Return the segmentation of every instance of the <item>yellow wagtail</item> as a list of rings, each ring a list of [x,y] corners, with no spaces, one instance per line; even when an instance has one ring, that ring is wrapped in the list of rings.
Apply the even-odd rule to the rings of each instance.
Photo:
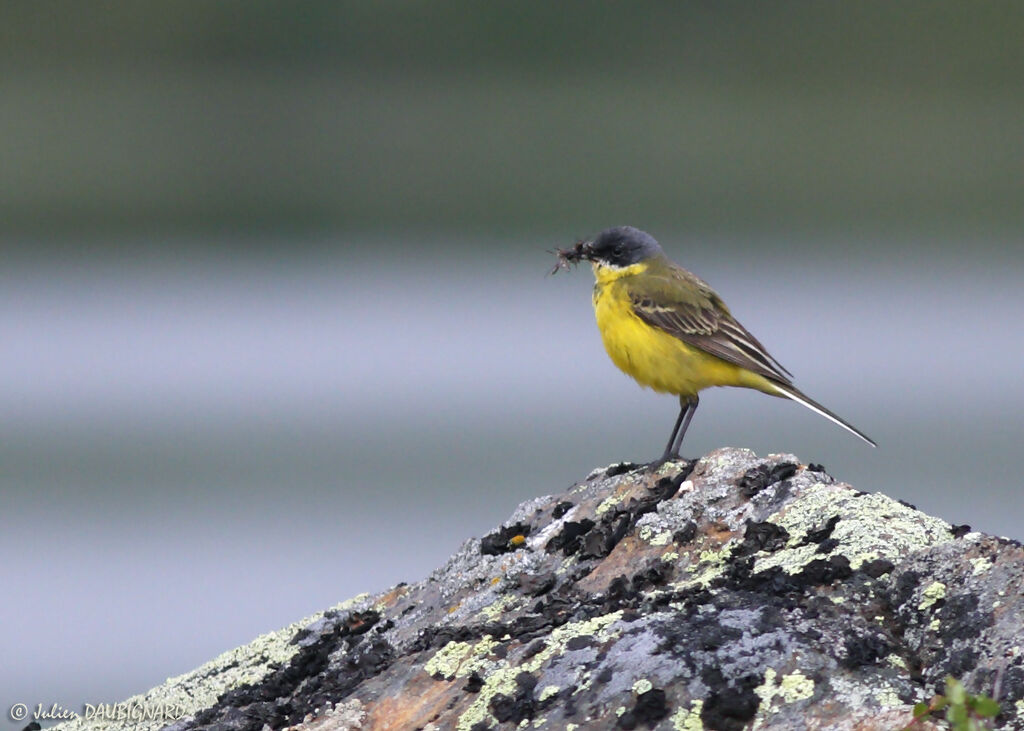
[[[643,386],[679,396],[681,409],[661,460],[677,458],[686,431],[699,403],[698,392],[712,386],[735,386],[755,389],[771,395],[789,398],[818,413],[876,447],[875,443],[860,431],[794,387],[791,376],[733,316],[719,296],[701,279],[670,261],[652,236],[636,228],[625,226],[603,230],[593,241],[578,242],[572,249],[559,249],[555,271],[584,260],[591,261],[595,278],[593,306],[604,345],[613,363]]]

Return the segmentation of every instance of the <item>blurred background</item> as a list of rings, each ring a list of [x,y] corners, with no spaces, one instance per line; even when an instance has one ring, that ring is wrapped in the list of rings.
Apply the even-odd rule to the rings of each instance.
[[[423,578],[469,536],[485,534],[525,498],[564,490],[597,466],[658,456],[678,408],[673,398],[641,390],[607,361],[593,323],[588,270],[548,277],[551,249],[618,223],[653,232],[673,258],[707,279],[808,392],[879,441],[876,451],[795,404],[739,390],[707,392],[686,442],[689,456],[727,445],[795,454],[866,491],[881,491],[978,530],[1024,539],[1019,463],[1024,349],[1024,133],[1024,6],[1011,3],[758,3],[623,4],[508,2],[461,3],[235,2],[1,3],[0,8],[0,576],[0,689],[5,725],[11,703],[111,703],[191,669],[221,652],[355,594]]]

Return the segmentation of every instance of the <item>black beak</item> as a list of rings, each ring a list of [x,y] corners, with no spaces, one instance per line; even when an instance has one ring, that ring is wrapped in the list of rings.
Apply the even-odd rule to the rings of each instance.
[[[578,241],[572,249],[566,250],[564,255],[567,261],[573,263],[577,263],[582,260],[587,260],[589,261],[593,259],[593,251],[592,242],[588,241]]]

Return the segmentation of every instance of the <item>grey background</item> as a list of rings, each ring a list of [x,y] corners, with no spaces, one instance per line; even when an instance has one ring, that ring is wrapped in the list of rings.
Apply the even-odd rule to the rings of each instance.
[[[592,321],[586,269],[548,279],[549,250],[613,224],[631,223],[651,231],[675,259],[705,277],[810,393],[879,441],[875,451],[797,405],[745,391],[707,391],[686,443],[691,456],[725,445],[794,453],[867,491],[885,491],[954,522],[1019,539],[1022,334],[1023,10],[1010,3],[616,5],[505,3],[475,5],[221,3],[3,3],[0,7],[0,577],[0,699],[5,725],[11,703],[113,703],[253,637],[355,594],[422,577],[469,535],[482,535],[527,497],[562,489],[598,465],[659,455],[676,410],[674,399],[641,390],[607,361]]]

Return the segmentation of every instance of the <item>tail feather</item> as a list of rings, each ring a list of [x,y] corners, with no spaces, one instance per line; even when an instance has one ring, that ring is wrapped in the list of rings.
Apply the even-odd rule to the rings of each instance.
[[[790,385],[784,385],[772,380],[772,384],[781,395],[791,399],[835,423],[861,439],[874,448],[878,446],[875,442],[862,432],[823,406]]]

